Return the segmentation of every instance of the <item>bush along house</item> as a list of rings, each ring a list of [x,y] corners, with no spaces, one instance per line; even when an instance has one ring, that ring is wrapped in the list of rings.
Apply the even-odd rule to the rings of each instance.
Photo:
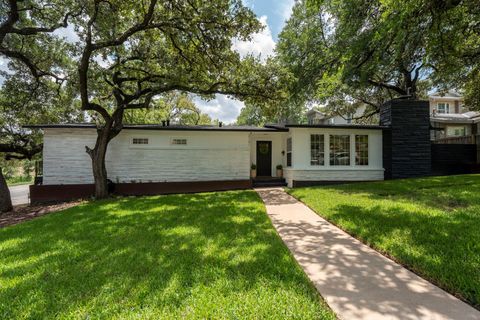
[[[140,195],[239,189],[249,188],[253,186],[288,185],[287,187],[355,181],[368,181],[428,175],[430,171],[430,142],[428,101],[394,100],[382,107],[380,125],[330,124],[302,124],[268,125],[263,127],[243,126],[207,126],[157,125],[125,125],[121,133],[110,142],[106,159],[107,172],[116,193],[126,195]],[[43,130],[44,135],[42,184],[30,186],[31,202],[53,201],[92,196],[94,191],[91,161],[84,148],[95,144],[96,128],[94,124],[46,124],[26,126]]]

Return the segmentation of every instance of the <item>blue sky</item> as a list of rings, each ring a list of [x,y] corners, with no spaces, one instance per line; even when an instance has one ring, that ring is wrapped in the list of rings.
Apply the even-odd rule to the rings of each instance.
[[[295,0],[243,0],[244,4],[254,11],[261,22],[265,24],[265,29],[260,33],[254,35],[253,40],[247,43],[238,42],[234,44],[234,48],[243,55],[251,53],[264,57],[273,54],[278,36],[284,25],[286,20],[290,17],[291,11]],[[231,123],[235,121],[241,109],[244,105],[241,101],[235,100],[218,94],[215,99],[207,102],[197,98],[196,97],[195,102],[203,112],[209,114],[212,118],[217,119],[226,123]]]
[[[290,17],[291,11],[295,0],[277,0],[279,1],[271,0],[245,0],[244,4],[250,8],[255,12],[258,17],[266,16],[268,18],[267,21],[273,37],[275,42],[279,33],[282,29],[285,21]]]

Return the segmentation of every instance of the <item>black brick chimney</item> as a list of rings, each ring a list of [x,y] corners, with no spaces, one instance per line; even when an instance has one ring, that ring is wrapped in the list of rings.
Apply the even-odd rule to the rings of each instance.
[[[431,153],[429,101],[407,100],[392,100],[383,105],[380,112],[380,125],[389,126],[383,133],[383,160],[385,171],[385,179],[394,179],[426,176],[431,174]]]

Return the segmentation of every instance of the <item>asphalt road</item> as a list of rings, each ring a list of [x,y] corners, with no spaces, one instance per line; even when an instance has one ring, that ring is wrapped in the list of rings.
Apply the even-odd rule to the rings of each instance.
[[[29,202],[29,185],[19,185],[17,186],[13,186],[9,187],[10,193],[11,193],[12,205],[17,206],[15,205],[28,204]]]

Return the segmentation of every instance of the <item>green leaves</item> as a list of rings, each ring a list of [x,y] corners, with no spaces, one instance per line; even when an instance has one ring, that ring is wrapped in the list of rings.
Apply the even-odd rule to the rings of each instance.
[[[402,95],[410,94],[417,98],[425,95],[428,88],[424,84],[452,89],[464,89],[468,100],[475,106],[480,107],[473,97],[475,83],[479,80],[477,71],[480,60],[480,9],[470,1],[441,2],[430,0],[408,0],[404,1],[382,0],[363,1],[359,0],[313,0],[296,2],[292,16],[281,34],[278,49],[279,58],[297,79],[292,91],[300,99],[305,101],[318,100],[334,111],[339,101],[346,103],[367,101],[372,105],[380,105],[386,100]]]

